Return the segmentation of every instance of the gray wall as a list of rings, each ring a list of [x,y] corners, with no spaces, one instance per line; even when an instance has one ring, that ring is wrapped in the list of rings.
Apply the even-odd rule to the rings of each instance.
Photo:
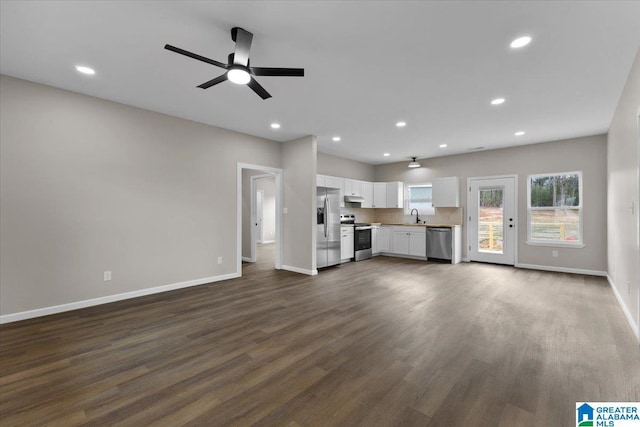
[[[374,182],[375,174],[375,166],[360,162],[335,156],[329,154],[318,152],[317,155],[317,174],[334,176]]]
[[[639,50],[613,118],[609,131],[607,141],[608,209],[608,273],[636,325],[640,323],[638,316],[638,295],[640,284],[640,256],[638,244],[638,210],[639,206],[638,191],[638,176],[639,160],[638,153],[640,141],[639,121],[638,114],[640,110],[640,50]],[[631,207],[632,202],[634,207],[633,213]]]
[[[236,272],[236,164],[240,162],[281,168],[282,147],[279,143],[1,75],[0,80],[0,175],[0,311],[3,315],[191,280],[228,274]],[[311,251],[311,242],[304,242],[303,251],[288,244],[290,253]],[[103,282],[104,270],[113,271],[113,281]],[[315,168],[301,163],[298,168],[315,172]],[[217,265],[217,256],[223,256],[223,264]],[[305,201],[309,211],[311,192]],[[308,154],[299,160],[310,163]]]
[[[607,252],[606,247],[607,236],[606,229],[606,139],[605,135],[587,137],[511,148],[420,160],[421,168],[409,169],[406,162],[376,166],[375,181],[389,181],[400,180],[408,184],[431,182],[434,178],[446,176],[456,176],[460,178],[461,203],[466,213],[467,195],[466,186],[468,177],[478,177],[514,174],[518,175],[518,262],[525,264],[602,271],[606,271]],[[582,171],[584,190],[584,248],[555,248],[526,245],[527,230],[526,226],[527,210],[526,192],[528,174],[561,172],[565,171]],[[467,257],[466,227],[463,227],[463,257]],[[552,257],[552,249],[556,249],[560,255],[556,258]]]
[[[284,182],[284,201],[283,208],[288,210],[283,216],[283,231],[284,237],[283,260],[283,268],[292,268],[311,273],[316,269],[316,247],[315,224],[317,144],[315,135],[305,137],[283,143],[282,150],[282,162]]]

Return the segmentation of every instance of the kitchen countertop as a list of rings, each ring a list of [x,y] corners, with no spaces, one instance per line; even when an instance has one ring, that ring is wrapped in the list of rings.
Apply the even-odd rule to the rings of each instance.
[[[383,225],[388,226],[403,226],[424,227],[452,227],[461,226],[458,224],[421,224],[411,223],[407,224],[399,223],[370,223],[370,225],[375,226],[379,226]],[[341,224],[341,227],[354,227],[354,224]]]
[[[460,225],[454,224],[420,224],[412,223],[410,224],[392,223],[389,224],[385,223],[380,225],[401,226],[405,226],[426,227],[455,227]]]

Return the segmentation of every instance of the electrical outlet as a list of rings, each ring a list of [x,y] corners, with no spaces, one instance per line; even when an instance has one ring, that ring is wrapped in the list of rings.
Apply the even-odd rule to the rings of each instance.
[[[223,258],[224,257],[220,256],[217,258],[217,262],[219,265],[223,263]]]
[[[552,256],[554,257],[558,257],[558,250],[552,250]]]
[[[104,271],[103,277],[104,279],[104,281],[111,281],[112,279],[112,272],[110,271]]]

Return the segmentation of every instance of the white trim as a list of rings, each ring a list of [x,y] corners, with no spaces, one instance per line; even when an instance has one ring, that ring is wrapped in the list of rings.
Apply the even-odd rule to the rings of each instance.
[[[637,130],[636,128],[637,136],[637,171],[636,169],[638,191],[635,208],[636,222],[637,229],[636,246],[638,249],[638,265],[640,265],[640,105],[639,105],[636,113],[637,121]],[[640,271],[638,276],[636,277],[637,281],[636,285],[637,287],[636,291],[637,297],[637,318],[640,325]],[[638,329],[636,329],[636,334],[640,343],[640,335],[637,334]]]
[[[622,298],[617,289],[614,283],[612,278],[607,274],[607,279],[620,306],[631,328],[640,345],[640,329],[638,325],[634,321],[631,313],[624,303]]]
[[[251,169],[273,174],[275,175],[276,183],[276,228],[275,269],[282,269],[283,228],[282,225],[282,201],[284,193],[283,184],[283,169],[238,162],[237,164],[236,185],[236,190],[237,194],[236,201],[236,226],[237,264],[236,266],[238,277],[242,277],[242,169]]]
[[[318,270],[316,269],[312,270],[304,269],[296,267],[284,265],[283,266],[282,264],[281,269],[297,273],[313,276],[318,274]]]
[[[583,248],[587,246],[583,243],[571,243],[563,241],[544,241],[540,240],[534,241],[528,241],[528,239],[525,243],[530,246],[556,247],[563,248]]]
[[[583,226],[584,220],[583,211],[584,213],[583,188],[583,175],[582,171],[572,171],[568,172],[546,173],[528,175],[527,180],[527,193],[526,197],[527,217],[527,234],[526,245],[553,246],[557,245],[564,247],[585,248],[584,239],[584,230]],[[552,177],[564,175],[578,175],[579,195],[579,206],[569,207],[562,207],[566,209],[577,209],[579,214],[579,241],[572,242],[560,241],[549,241],[531,238],[531,214],[532,210],[558,210],[554,207],[531,207],[531,177]]]
[[[38,317],[100,305],[123,300],[190,287],[241,277],[236,273],[222,275],[209,277],[155,287],[117,294],[86,300],[79,301],[10,314],[0,316],[0,324],[13,322]]]
[[[268,244],[273,243],[276,241],[274,240],[265,240],[259,243],[264,244]]]
[[[256,261],[255,259],[251,259],[250,257],[244,257],[243,255],[242,260],[244,262],[248,262],[252,263]]]
[[[381,252],[380,255],[384,255],[384,256],[400,258],[424,261],[428,261],[428,258],[426,257],[415,256],[406,254],[399,254],[388,252]]]
[[[257,258],[257,250],[256,245],[258,241],[256,233],[257,231],[253,224],[257,221],[257,213],[256,180],[259,179],[271,177],[275,178],[275,175],[272,173],[265,173],[267,174],[255,175],[250,177],[250,209],[251,225],[250,254],[251,262],[256,262]]]
[[[591,270],[562,267],[539,265],[530,264],[522,263],[516,263],[515,266],[517,268],[529,269],[556,272],[588,275],[606,277],[607,275],[606,271]]]

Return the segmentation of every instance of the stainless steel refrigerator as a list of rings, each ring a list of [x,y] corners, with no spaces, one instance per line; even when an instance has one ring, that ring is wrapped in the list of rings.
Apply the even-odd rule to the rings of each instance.
[[[339,264],[341,260],[340,212],[339,189],[324,187],[317,187],[317,268],[321,268]]]

